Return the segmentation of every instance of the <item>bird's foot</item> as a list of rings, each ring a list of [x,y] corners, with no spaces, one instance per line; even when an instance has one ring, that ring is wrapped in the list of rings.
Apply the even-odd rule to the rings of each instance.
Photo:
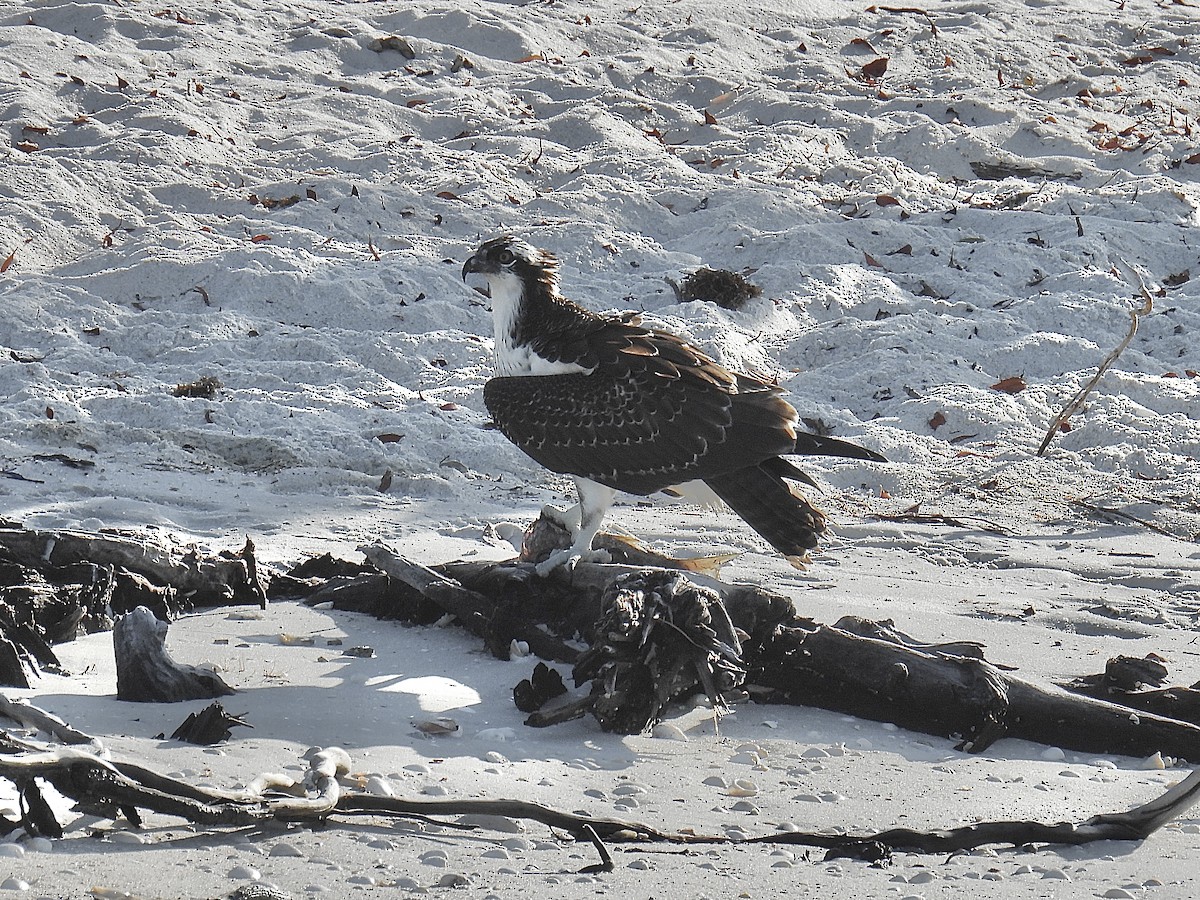
[[[598,549],[580,550],[573,548],[553,550],[547,559],[536,565],[535,570],[539,576],[546,577],[556,570],[563,568],[569,575],[579,563],[607,563],[611,561],[611,555],[607,551]]]

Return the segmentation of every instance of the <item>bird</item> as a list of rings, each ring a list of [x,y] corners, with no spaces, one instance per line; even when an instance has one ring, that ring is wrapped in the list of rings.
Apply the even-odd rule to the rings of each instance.
[[[851,442],[801,431],[798,414],[778,384],[721,365],[693,344],[670,331],[646,326],[637,312],[600,314],[560,294],[560,265],[554,254],[506,233],[483,242],[462,266],[462,280],[475,273],[486,279],[491,302],[494,337],[494,375],[484,384],[483,401],[493,423],[508,439],[541,466],[574,479],[579,502],[567,510],[542,511],[572,532],[572,546],[555,551],[536,567],[540,576],[584,562],[607,561],[607,554],[591,545],[618,492],[647,496],[663,491],[719,499],[792,564],[802,566],[826,526],[825,517],[793,485],[816,483],[786,457],[812,455],[885,462],[884,456]]]

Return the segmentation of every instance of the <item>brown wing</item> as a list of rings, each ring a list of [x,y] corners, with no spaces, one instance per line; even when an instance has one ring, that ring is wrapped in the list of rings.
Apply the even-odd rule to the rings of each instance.
[[[578,374],[492,378],[485,386],[484,401],[493,419],[504,434],[537,462],[556,472],[582,476],[627,492],[645,495],[685,481],[713,477],[793,451],[795,413],[776,386],[730,372],[676,336],[639,327],[633,321],[607,320],[588,335],[588,354],[596,364],[591,374]]]

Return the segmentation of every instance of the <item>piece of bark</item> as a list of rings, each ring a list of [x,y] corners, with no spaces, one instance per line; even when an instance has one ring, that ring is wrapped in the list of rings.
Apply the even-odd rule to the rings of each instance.
[[[28,656],[22,653],[15,643],[0,633],[0,685],[28,689],[31,685],[29,679],[31,674],[36,672]]]
[[[539,709],[550,701],[568,692],[559,673],[542,662],[537,662],[531,678],[522,680],[513,690],[514,705],[523,712],[531,713]]]
[[[154,616],[149,610],[140,607],[116,619],[113,630],[113,637],[117,679],[117,698],[123,700],[141,702],[174,702],[185,700],[206,699],[233,694],[234,690],[210,669],[176,663],[164,648],[168,625]]]
[[[219,702],[214,702],[197,713],[191,713],[171,735],[172,739],[199,745],[212,745],[228,739],[232,736],[231,728],[235,726],[253,727],[250,723],[237,716],[230,715]]]

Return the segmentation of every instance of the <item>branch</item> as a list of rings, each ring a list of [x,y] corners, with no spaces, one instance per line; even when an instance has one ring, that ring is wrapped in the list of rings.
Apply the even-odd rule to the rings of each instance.
[[[113,762],[88,752],[66,748],[38,753],[0,754],[0,775],[27,791],[36,789],[35,778],[45,779],[82,809],[112,818],[120,811],[137,823],[140,808],[210,827],[243,827],[269,821],[326,821],[330,816],[371,814],[428,820],[432,816],[491,815],[531,820],[593,842],[605,859],[599,838],[693,844],[723,844],[732,840],[721,836],[663,831],[642,823],[568,813],[527,801],[464,799],[440,800],[409,800],[343,790],[338,779],[349,774],[352,762],[344,750],[335,747],[309,753],[309,774],[301,785],[282,775],[263,775],[244,791],[224,791],[193,786],[128,763]],[[994,844],[1024,845],[1029,843],[1080,844],[1103,840],[1142,840],[1200,800],[1200,773],[1199,769],[1155,799],[1126,812],[1096,815],[1082,823],[1063,822],[1049,825],[1030,821],[998,821],[927,832],[910,829],[892,829],[869,835],[791,832],[773,833],[750,839],[749,843],[796,844],[829,848],[843,855],[862,855],[864,847],[943,853]],[[296,790],[296,795],[268,795],[267,791]]]
[[[1151,312],[1153,305],[1153,298],[1147,286],[1139,273],[1130,268],[1138,282],[1143,302],[1142,307],[1130,311],[1131,320],[1129,329],[1125,337],[1111,353],[1102,361],[1093,377],[1080,389],[1055,417],[1050,426],[1037,451],[1037,456],[1042,456],[1064,423],[1081,408],[1088,395],[1096,386],[1107,370],[1128,346],[1137,332],[1140,317]]]

